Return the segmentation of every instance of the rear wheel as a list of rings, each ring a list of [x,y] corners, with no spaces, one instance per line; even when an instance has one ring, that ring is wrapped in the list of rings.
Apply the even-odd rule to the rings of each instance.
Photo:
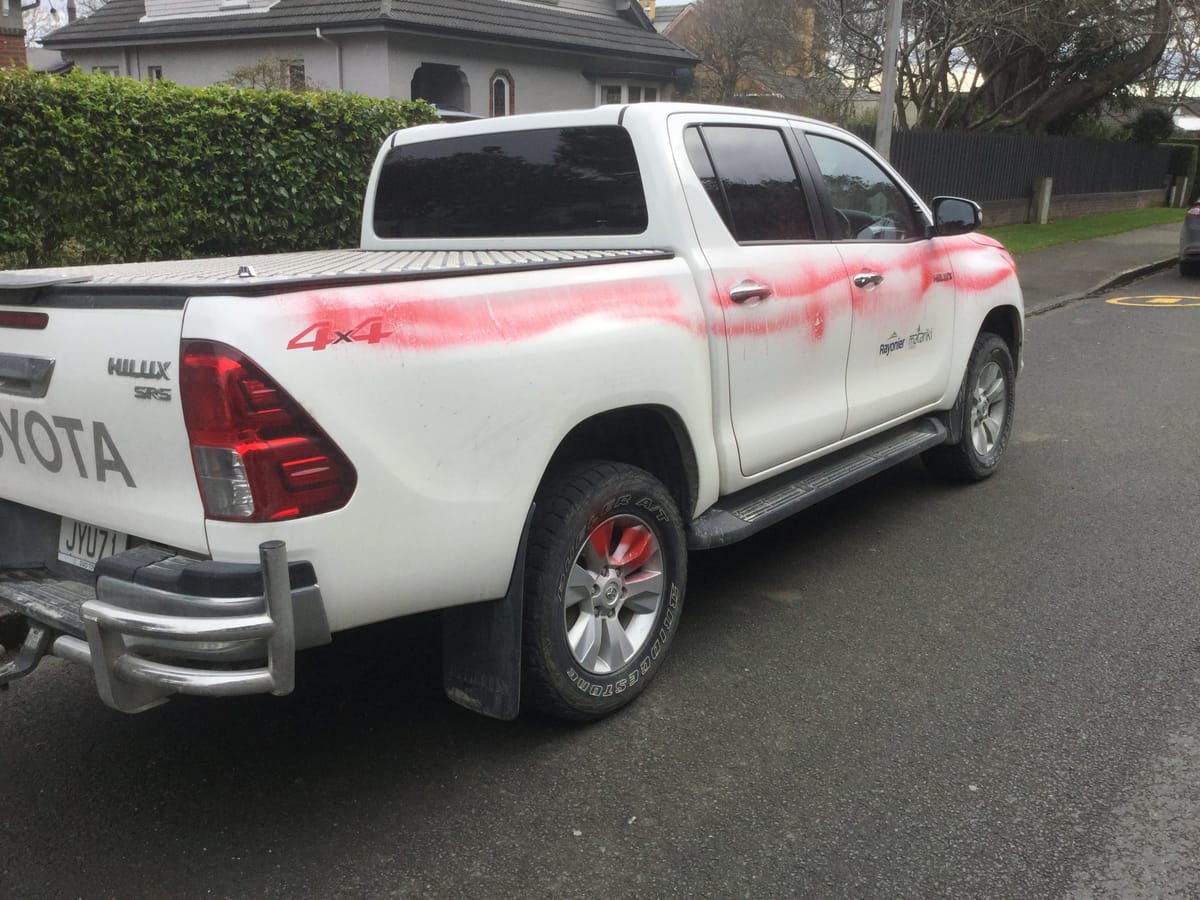
[[[979,481],[994,473],[1007,446],[1011,433],[1015,403],[1015,367],[1007,344],[995,334],[983,332],[978,337],[973,348],[958,400],[963,419],[962,435],[956,443],[939,446],[924,452],[922,459],[930,470],[943,477],[958,481]]]
[[[674,501],[663,485],[643,470],[623,464],[591,462],[551,475],[539,492],[529,540],[524,617],[523,700],[528,705],[558,717],[587,720],[602,717],[631,701],[656,673],[678,626],[686,578],[686,551],[681,520]]]
[[[1180,274],[1186,277],[1195,277],[1200,276],[1200,261],[1194,260],[1180,260],[1179,265]]]

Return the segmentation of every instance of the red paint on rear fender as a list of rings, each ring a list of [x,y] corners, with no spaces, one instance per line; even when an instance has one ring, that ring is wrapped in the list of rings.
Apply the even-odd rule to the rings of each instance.
[[[428,288],[421,284],[397,286],[386,295],[354,289],[336,294],[311,294],[304,299],[304,326],[327,322],[332,331],[347,334],[364,320],[379,319],[385,336],[373,343],[382,346],[399,346],[414,350],[437,350],[462,346],[515,342],[533,339],[589,318],[602,318],[625,322],[656,322],[704,335],[704,326],[673,287],[661,281],[632,282],[537,288],[525,293],[509,292],[488,297],[430,297],[415,293]],[[360,343],[350,336],[349,344]]]

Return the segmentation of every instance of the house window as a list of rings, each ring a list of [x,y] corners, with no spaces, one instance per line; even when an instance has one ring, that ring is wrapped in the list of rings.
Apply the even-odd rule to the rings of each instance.
[[[112,76],[119,76],[119,66],[93,66],[93,73]]]
[[[305,66],[303,60],[295,59],[287,59],[281,61],[284,84],[287,90],[296,91],[303,91],[306,87],[306,79]]]
[[[599,103],[604,104],[651,102],[658,100],[658,88],[649,86],[634,84],[602,84],[599,88]]]
[[[6,17],[10,14],[10,0],[0,0],[0,14]]]
[[[495,117],[509,115],[515,113],[515,101],[512,75],[505,70],[498,70],[491,78],[491,115]]]
[[[148,81],[154,82],[163,81],[163,70],[161,65],[152,65],[147,67],[147,73],[146,77]]]

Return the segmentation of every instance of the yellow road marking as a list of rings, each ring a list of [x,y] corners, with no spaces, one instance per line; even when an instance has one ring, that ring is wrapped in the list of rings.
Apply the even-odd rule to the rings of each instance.
[[[1200,307],[1200,297],[1190,296],[1164,296],[1141,295],[1135,296],[1114,298],[1107,300],[1108,304],[1125,306],[1153,308],[1158,307],[1175,308]]]

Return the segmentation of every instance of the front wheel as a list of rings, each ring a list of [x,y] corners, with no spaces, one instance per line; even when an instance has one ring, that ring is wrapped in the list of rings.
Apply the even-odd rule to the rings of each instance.
[[[1181,275],[1185,277],[1195,277],[1200,276],[1200,261],[1194,260],[1183,260],[1181,259],[1179,263],[1179,270]]]
[[[680,515],[673,499],[660,482],[641,469],[622,464],[591,461],[552,475],[539,491],[529,541],[525,582],[523,699],[526,704],[557,717],[581,720],[601,718],[631,701],[657,672],[679,623],[686,578],[686,548]]]
[[[932,448],[921,456],[929,470],[943,477],[958,481],[978,481],[990,476],[997,468],[1010,439],[1015,405],[1015,367],[1008,345],[996,335],[985,332],[978,336],[972,351],[958,401],[963,418],[962,435],[957,442]]]

